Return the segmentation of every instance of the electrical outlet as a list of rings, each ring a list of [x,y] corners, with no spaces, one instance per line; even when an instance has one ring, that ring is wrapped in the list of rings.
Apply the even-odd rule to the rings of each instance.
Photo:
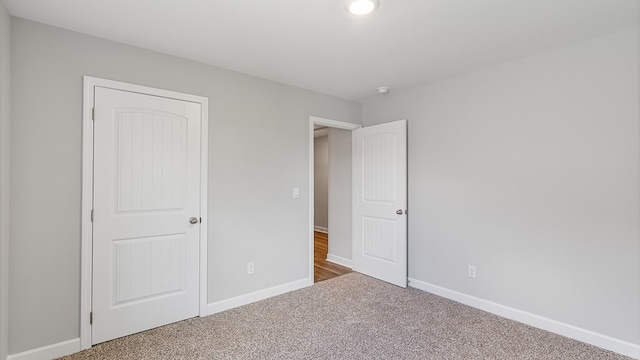
[[[468,276],[471,278],[475,279],[476,277],[476,266],[474,265],[468,265]]]
[[[254,274],[255,271],[254,264],[253,262],[249,262],[247,265],[247,274],[249,275]]]

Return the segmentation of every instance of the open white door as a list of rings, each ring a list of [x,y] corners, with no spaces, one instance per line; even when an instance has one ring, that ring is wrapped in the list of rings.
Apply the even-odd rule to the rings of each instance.
[[[354,270],[390,283],[403,287],[407,286],[407,178],[406,119],[394,122],[361,128],[353,131],[353,157],[354,230],[353,258]]]
[[[199,315],[200,178],[201,134],[201,104],[192,102],[100,87],[95,87],[94,162],[93,263],[92,344],[97,343]]]

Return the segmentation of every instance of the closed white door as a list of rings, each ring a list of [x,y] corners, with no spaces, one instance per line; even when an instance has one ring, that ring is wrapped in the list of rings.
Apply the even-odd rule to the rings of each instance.
[[[354,236],[353,251],[354,270],[405,288],[407,284],[407,176],[406,119],[389,123],[361,128],[353,131],[354,173]]]
[[[94,171],[92,337],[93,344],[196,316],[199,310],[200,152],[201,105],[185,101],[118,90],[96,87],[94,94]]]

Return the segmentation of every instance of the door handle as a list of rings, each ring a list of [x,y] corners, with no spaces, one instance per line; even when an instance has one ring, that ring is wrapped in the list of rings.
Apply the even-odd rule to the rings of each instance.
[[[198,218],[194,217],[191,217],[189,220],[190,224],[197,224],[198,222]]]
[[[403,214],[403,210],[402,209],[398,209],[396,212],[397,215],[402,215]]]

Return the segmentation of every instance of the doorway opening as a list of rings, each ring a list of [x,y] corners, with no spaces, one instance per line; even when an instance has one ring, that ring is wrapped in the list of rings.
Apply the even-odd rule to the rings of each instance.
[[[343,275],[352,271],[350,267],[328,260],[329,252],[329,200],[336,201],[335,197],[349,192],[350,186],[335,183],[350,179],[351,168],[345,167],[350,165],[350,141],[345,141],[351,134],[350,130],[334,129],[319,125],[314,125],[314,190],[314,239],[314,283]],[[335,211],[343,212],[339,216],[351,216],[349,206],[336,209],[334,204],[332,213],[334,229],[343,224],[336,224]],[[343,258],[347,255],[334,240],[332,245],[332,256],[336,256],[337,251]],[[348,238],[338,228],[337,241],[348,245]],[[330,179],[332,183],[331,189],[333,193],[329,195]],[[341,198],[339,202],[345,202]],[[337,222],[343,222],[339,218]]]
[[[309,254],[310,272],[313,276],[314,282],[318,282],[342,275],[352,271],[352,233],[352,197],[351,193],[352,183],[352,130],[359,129],[360,125],[314,117],[310,117],[310,167],[309,174],[310,184],[309,188],[310,208],[309,231]]]

